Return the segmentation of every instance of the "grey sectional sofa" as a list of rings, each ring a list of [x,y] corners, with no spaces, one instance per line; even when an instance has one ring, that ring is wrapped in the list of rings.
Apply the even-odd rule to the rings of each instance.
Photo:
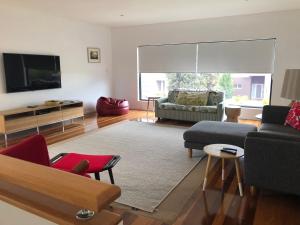
[[[176,97],[180,91],[177,90],[170,91],[167,98],[161,98],[155,101],[155,116],[161,119],[163,118],[170,119],[188,121],[196,122],[204,120],[222,121],[224,110],[223,99],[224,101],[224,93],[220,92],[209,91],[207,105],[203,106],[191,105],[182,105],[176,104]]]
[[[265,106],[263,109],[262,120],[262,124],[258,132],[252,132],[248,133],[245,143],[245,181],[247,184],[263,188],[275,190],[300,195],[300,131],[288,126],[284,126],[285,119],[290,108],[283,106]]]

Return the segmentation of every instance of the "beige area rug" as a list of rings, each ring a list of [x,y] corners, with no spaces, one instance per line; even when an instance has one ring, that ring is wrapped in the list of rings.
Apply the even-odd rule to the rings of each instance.
[[[133,207],[149,212],[153,212],[158,206],[168,195],[190,172],[200,161],[203,156],[202,151],[197,151],[198,155],[192,158],[187,157],[187,152],[184,147],[183,136],[184,128],[175,126],[131,121],[126,121],[106,127],[100,129],[50,146],[49,150],[51,157],[62,152],[74,152],[88,154],[114,154],[119,155],[123,158],[113,169],[114,176],[116,184],[121,187],[122,192],[121,196],[116,202]],[[103,181],[109,182],[107,171],[100,174]]]

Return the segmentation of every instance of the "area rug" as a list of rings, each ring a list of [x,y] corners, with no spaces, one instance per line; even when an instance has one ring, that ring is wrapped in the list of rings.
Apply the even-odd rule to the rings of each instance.
[[[202,151],[196,151],[198,155],[190,159],[183,143],[183,134],[185,128],[169,125],[165,125],[133,121],[126,121],[102,128],[68,140],[49,146],[49,150],[51,157],[62,152],[72,152],[88,154],[111,154],[120,155],[122,158],[119,162],[113,169],[114,176],[116,185],[120,186],[122,191],[121,197],[116,202],[149,212],[153,212],[158,206],[168,195],[189,173],[200,161],[203,156]],[[103,172],[101,175],[101,181],[109,182],[109,178],[107,172]]]

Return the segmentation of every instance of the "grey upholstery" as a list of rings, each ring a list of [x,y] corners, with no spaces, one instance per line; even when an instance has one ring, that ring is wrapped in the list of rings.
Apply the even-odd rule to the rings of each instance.
[[[162,119],[172,119],[177,120],[198,122],[203,120],[220,121],[222,120],[224,112],[224,107],[223,103],[224,93],[220,92],[209,91],[208,102],[206,106],[194,106],[182,105],[176,104],[176,99],[180,91],[178,90],[169,91],[167,98],[161,98],[155,101],[155,116]]]
[[[285,192],[300,195],[300,132],[288,126],[284,126],[284,121],[289,111],[289,107],[279,106],[267,106],[263,108],[263,123],[260,128],[259,132],[252,132],[247,135],[245,146],[245,158],[244,162],[245,168],[245,182],[248,184],[263,188]]]
[[[252,125],[232,123],[230,122],[203,121],[202,121],[197,123],[190,128],[185,132],[183,136],[185,141],[185,148],[189,148],[202,150],[205,145],[212,144],[220,143],[236,145],[237,146],[244,147],[245,138],[248,132],[253,132],[257,130],[256,126]]]
[[[260,128],[259,131],[262,132],[277,135],[290,136],[294,136],[299,138],[300,140],[300,132],[297,130],[289,126],[285,126],[277,124],[263,123]]]

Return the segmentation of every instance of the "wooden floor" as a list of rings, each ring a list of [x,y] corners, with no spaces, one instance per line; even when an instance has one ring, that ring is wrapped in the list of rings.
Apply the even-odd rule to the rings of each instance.
[[[300,224],[300,198],[295,196],[285,195],[264,190],[257,190],[255,194],[250,193],[250,188],[246,186],[244,198],[241,198],[238,193],[234,167],[231,163],[226,164],[226,172],[225,183],[222,184],[220,175],[221,173],[221,163],[216,163],[214,167],[210,171],[207,187],[205,192],[200,188],[194,192],[191,198],[187,201],[177,219],[173,225],[296,225]],[[105,117],[97,118],[95,114],[87,115],[84,122],[79,120],[77,124],[72,124],[68,125],[66,130],[63,134],[59,125],[46,127],[41,132],[45,135],[48,144],[55,143],[86,132],[125,120],[138,120],[148,122],[156,122],[153,113],[149,113],[148,120],[145,111],[131,111],[128,115],[113,117]],[[123,215],[124,221],[124,225],[164,225],[163,221],[157,221],[151,218],[136,215],[126,211],[114,208],[113,210]],[[12,135],[9,139],[9,144],[15,144],[30,133]],[[163,120],[158,123],[176,124],[177,125],[189,126],[193,123],[180,122]],[[258,125],[257,121],[239,121],[243,123],[249,123]],[[1,146],[4,142],[0,142]]]

